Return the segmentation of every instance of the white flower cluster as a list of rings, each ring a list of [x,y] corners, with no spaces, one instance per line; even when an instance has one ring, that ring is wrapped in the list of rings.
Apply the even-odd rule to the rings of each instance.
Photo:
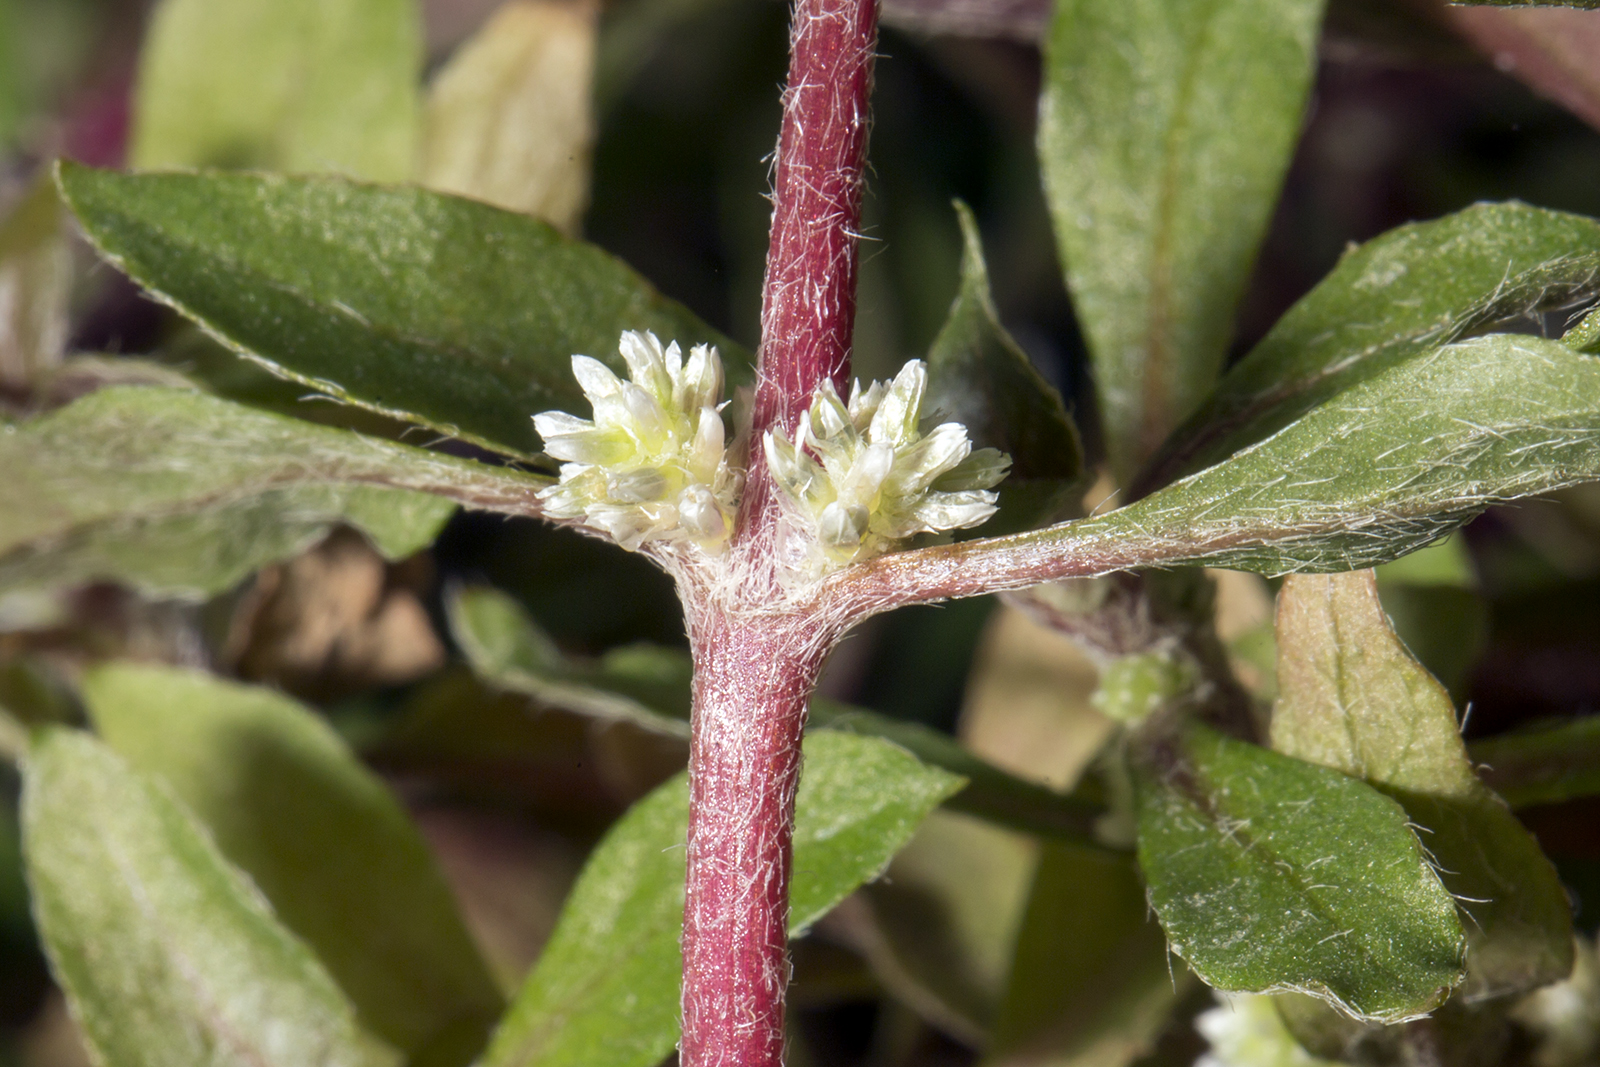
[[[815,578],[849,564],[875,556],[914,534],[973,527],[996,512],[994,487],[1003,479],[1011,460],[996,449],[973,450],[965,428],[952,421],[925,429],[920,411],[928,374],[922,361],[910,361],[891,383],[875,382],[863,391],[858,380],[846,405],[828,381],[817,388],[796,429],[795,440],[769,431],[763,439],[767,462],[785,504],[785,529],[779,536],[787,570],[804,578]]]
[[[546,517],[577,520],[605,532],[630,551],[650,542],[691,542],[710,554],[719,554],[728,544],[744,474],[727,461],[724,424],[719,413],[724,371],[715,347],[696,345],[685,364],[676,341],[665,348],[652,332],[623,332],[619,346],[632,380],[622,381],[599,361],[579,354],[572,357],[573,372],[595,411],[591,422],[557,410],[533,416],[549,455],[563,461],[559,483],[539,493]]]

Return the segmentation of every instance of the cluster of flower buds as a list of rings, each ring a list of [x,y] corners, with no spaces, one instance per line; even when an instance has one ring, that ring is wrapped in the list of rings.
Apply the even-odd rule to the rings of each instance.
[[[784,566],[792,574],[809,580],[886,551],[913,535],[972,527],[986,521],[997,509],[994,488],[1004,477],[1011,460],[996,449],[973,450],[965,428],[954,421],[926,427],[920,412],[928,374],[922,361],[910,361],[891,383],[875,382],[863,390],[858,380],[846,405],[829,381],[816,388],[809,410],[802,414],[793,442],[781,433],[767,432],[763,442],[768,465],[786,507],[779,540]]]
[[[744,473],[728,463],[722,417],[723,368],[715,347],[696,345],[685,364],[676,341],[665,348],[652,332],[623,332],[619,347],[632,379],[624,382],[599,361],[579,354],[572,357],[573,372],[595,412],[592,422],[556,410],[533,417],[548,454],[563,462],[558,483],[539,494],[547,518],[576,520],[604,532],[630,551],[652,542],[690,542],[711,555],[722,553],[731,533]]]

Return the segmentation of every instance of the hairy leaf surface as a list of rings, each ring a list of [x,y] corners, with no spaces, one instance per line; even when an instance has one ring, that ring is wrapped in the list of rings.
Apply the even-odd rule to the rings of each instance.
[[[1443,219],[1399,227],[1348,252],[1325,279],[1287,312],[1270,333],[1224,377],[1205,404],[1178,430],[1140,480],[1143,490],[1211,464],[1277,431],[1335,395],[1425,351],[1459,339],[1492,324],[1581,301],[1600,293],[1600,224],[1590,218],[1513,203],[1477,205]]]
[[[334,178],[207,174],[127,175],[62,163],[59,180],[65,197],[98,249],[135,280],[232,347],[276,372],[346,401],[505,453],[528,457],[541,449],[530,416],[553,408],[584,416],[590,410],[571,371],[571,356],[581,352],[623,371],[617,344],[622,330],[652,329],[665,341],[718,344],[734,386],[752,380],[749,356],[603,250],[568,238],[530,216],[414,187],[376,187]]]
[[[1573,966],[1570,904],[1551,863],[1502,801],[1477,779],[1460,736],[1454,706],[1447,692],[1405,649],[1386,618],[1372,571],[1342,574],[1289,576],[1279,594],[1277,624],[1279,697],[1273,708],[1272,745],[1277,751],[1360,778],[1397,800],[1423,831],[1422,842],[1436,861],[1441,880],[1466,914],[1469,973],[1462,995],[1475,1000],[1523,992],[1565,978]]]
[[[361,764],[328,725],[294,700],[268,689],[240,685],[202,673],[163,667],[117,664],[98,667],[84,680],[83,695],[98,732],[133,768],[167,785],[207,828],[221,851],[257,884],[285,925],[314,949],[373,1031],[412,1055],[434,1044],[468,1042],[454,1063],[468,1062],[504,1005],[425,843],[388,787]]]
[[[278,492],[282,501],[311,500],[314,487],[345,486],[342,495],[323,493],[322,502],[341,500],[341,517],[364,527],[385,550],[408,549],[436,530],[441,517],[437,503],[389,494],[389,512],[372,514],[373,496],[349,491],[361,485],[428,493],[461,503],[516,514],[537,514],[535,495],[547,479],[266,413],[192,391],[147,387],[103,389],[51,414],[0,430],[0,469],[9,473],[0,483],[0,550],[8,561],[63,545],[67,551],[86,543],[104,555],[133,551],[132,545],[111,546],[118,526],[200,534],[216,532],[194,517],[216,510],[245,515],[248,502]]]
[[[267,564],[294,557],[324,539],[337,523],[359,528],[387,559],[408,557],[430,545],[456,508],[450,501],[432,495],[373,486],[324,484],[271,490],[235,503],[218,503],[175,514],[127,514],[81,524],[62,536],[32,541],[0,556],[0,596],[18,592],[45,592],[109,580],[157,598],[199,600],[229,590]]]
[[[1350,1014],[1373,1021],[1395,1022],[1435,1008],[1463,976],[1465,942],[1455,905],[1410,829],[1404,808],[1358,779],[1196,727],[1149,752],[1136,766],[1140,860],[1154,906],[1174,950],[1211,986],[1230,991],[1302,991],[1339,1004]]]
[[[688,802],[687,779],[680,774],[633,807],[592,854],[539,961],[520,992],[484,1058],[485,1067],[650,1067],[669,1053],[677,1039]],[[962,779],[922,763],[898,747],[873,739],[823,731],[806,737],[804,770],[797,795],[790,933],[801,932],[860,884],[878,874],[931,810],[961,786]]]
[[[1050,577],[1192,562],[1271,574],[1299,571],[1338,572],[1384,563],[1430,544],[1491,504],[1600,478],[1600,360],[1551,341],[1524,335],[1489,335],[1423,353],[1343,391],[1288,426],[1220,463],[1115,511],[1033,532],[886,557],[839,580],[898,582],[913,562],[944,571],[956,595],[1024,585]]]
[[[1175,4],[1161,0],[1066,0],[1057,4],[1046,42],[1045,88],[1040,107],[1039,146],[1045,184],[1074,307],[1087,333],[1112,467],[1124,483],[1176,425],[1202,401],[1221,369],[1235,314],[1298,134],[1315,63],[1322,0],[1196,0]]]
[[[24,844],[38,925],[53,965],[85,1038],[100,1062],[130,1067],[210,1064],[233,1067],[398,1067],[397,1055],[361,1029],[347,1000],[311,952],[279,923],[254,885],[227,861],[193,817],[165,791],[150,784],[101,743],[80,732],[54,728],[37,733],[24,768],[23,820]]]

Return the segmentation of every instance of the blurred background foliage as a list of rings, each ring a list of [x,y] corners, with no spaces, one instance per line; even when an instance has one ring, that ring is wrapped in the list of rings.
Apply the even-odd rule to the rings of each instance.
[[[200,666],[279,686],[317,705],[401,792],[436,850],[498,979],[511,987],[538,952],[588,848],[628,804],[682,765],[682,741],[623,723],[602,724],[493,687],[463,667],[444,614],[445,591],[484,582],[510,592],[567,655],[592,658],[637,642],[685,644],[671,584],[636,556],[531,522],[458,514],[429,553],[388,564],[351,530],[203,605],[155,602],[107,585],[75,590],[41,616],[0,612],[0,703],[38,718],[83,719],[69,683],[86,664],[115,656]],[[1600,132],[1600,73],[1569,70],[1565,97],[1503,36],[1430,4],[1342,0],[1330,8],[1311,113],[1239,320],[1233,352],[1240,355],[1355,242],[1489,198],[1600,215]],[[980,222],[1002,321],[1076,410],[1095,452],[1083,347],[1058,270],[1033,147],[1042,13],[1024,3],[952,6],[891,3],[880,43],[856,353],[857,374],[881,378],[928,348],[956,291],[962,242],[951,199],[970,203]],[[584,233],[739,342],[754,345],[769,205],[765,197],[787,47],[786,6],[777,0],[621,0],[602,11],[596,78],[598,132]],[[999,1062],[1028,1000],[1008,988],[1019,931],[1083,859],[958,814],[937,813],[881,882],[850,899],[796,948],[796,1064],[967,1064],[988,1044]],[[1409,644],[1469,710],[1469,739],[1593,713],[1600,698],[1600,491],[1583,487],[1531,505],[1489,512],[1446,548],[1380,571],[1384,603]],[[986,598],[877,618],[840,648],[823,693],[954,734],[999,765],[1063,788],[1076,780],[1109,728],[1091,704],[1095,664],[1013,609]],[[0,0],[0,206],[10,206],[42,163],[61,154],[102,166],[124,161],[137,56],[150,6],[140,0]],[[64,1067],[83,1057],[34,941],[18,854],[14,772],[0,767],[0,1065]],[[118,356],[171,348],[184,328],[79,247],[69,348]],[[1600,927],[1600,806],[1581,800],[1522,812],[1574,894],[1583,931]],[[1233,574],[1221,580],[1219,628],[1256,695],[1271,695],[1270,586]],[[1137,1042],[1092,1063],[1128,1063],[1144,1043],[1148,1062],[1187,1063],[1204,1047],[1187,1020],[1212,1001],[1188,983],[1166,981]],[[433,71],[494,12],[496,0],[427,0],[427,65]]]

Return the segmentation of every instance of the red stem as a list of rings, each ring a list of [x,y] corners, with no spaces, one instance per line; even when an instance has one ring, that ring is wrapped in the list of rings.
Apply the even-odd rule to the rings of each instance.
[[[791,61],[775,170],[774,208],[763,293],[759,377],[753,411],[750,483],[745,498],[746,521],[762,526],[771,522],[771,494],[760,446],[761,435],[771,427],[791,431],[817,385],[830,378],[841,391],[847,385],[856,304],[857,246],[868,128],[873,54],[876,40],[877,0],[796,0],[791,32]]]
[[[785,995],[789,974],[786,944],[793,818],[806,704],[825,654],[825,645],[797,648],[795,620],[729,615],[713,610],[700,613],[692,635],[696,667],[690,765],[691,788],[686,903],[683,936],[684,968],[680,1060],[683,1067],[781,1067]]]
[[[769,428],[791,431],[817,385],[827,379],[842,387],[848,377],[855,308],[856,252],[877,16],[876,0],[796,0],[775,179],[773,220],[763,297],[762,339],[741,530],[717,575],[679,575],[694,653],[695,695],[691,727],[690,788],[680,1059],[683,1067],[782,1067],[784,1002],[789,972],[786,943],[793,815],[806,704],[830,644],[820,622],[783,610],[771,540],[777,511],[760,441]]]

